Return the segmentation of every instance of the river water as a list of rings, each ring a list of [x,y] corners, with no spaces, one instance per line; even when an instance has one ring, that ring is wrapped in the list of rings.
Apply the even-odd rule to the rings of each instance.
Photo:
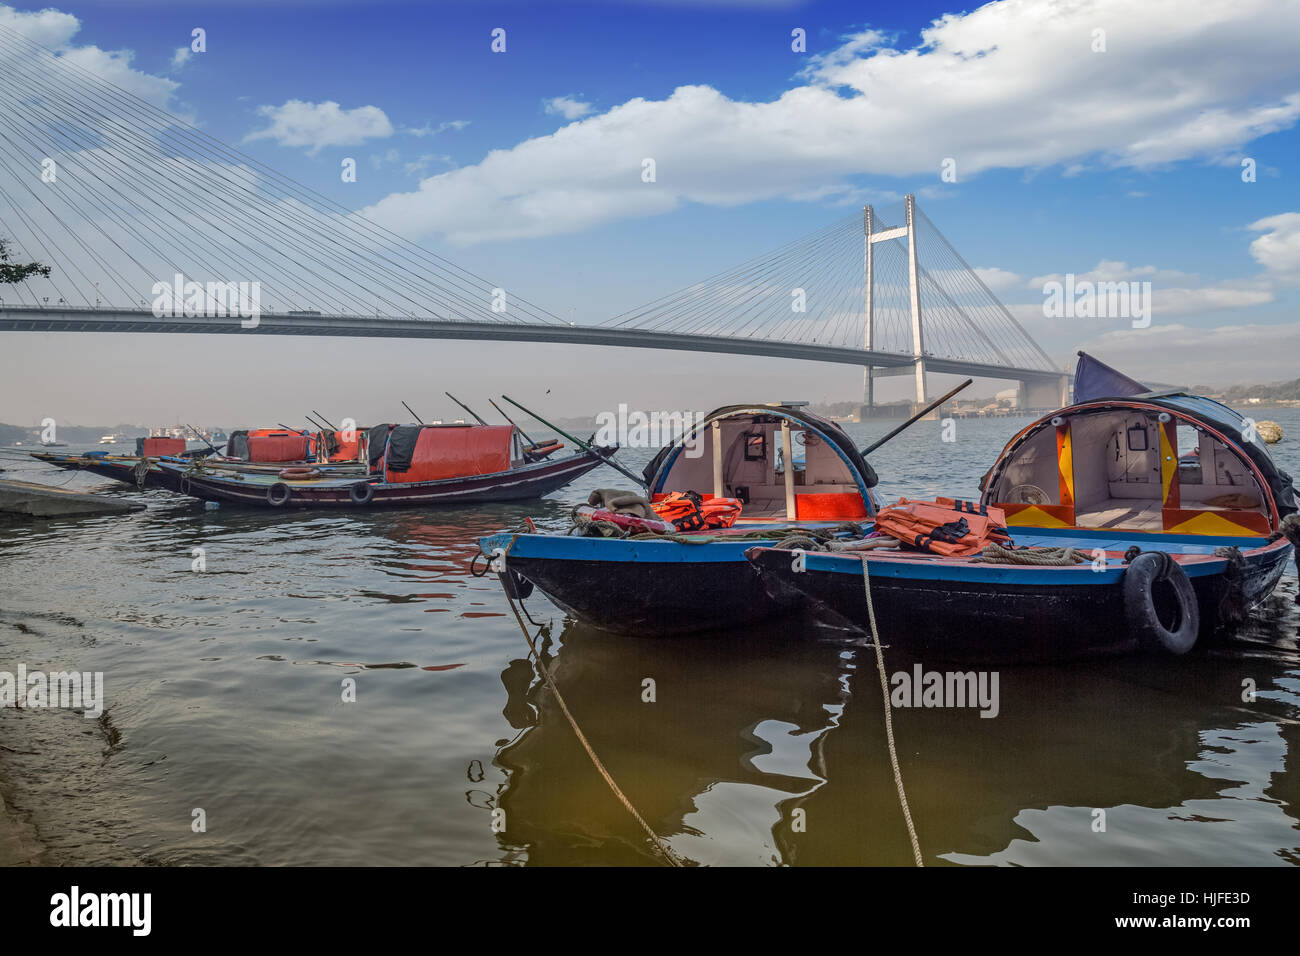
[[[589,762],[550,694],[537,684],[520,630],[495,580],[468,574],[477,536],[536,518],[541,527],[566,528],[568,510],[593,488],[627,483],[604,468],[542,501],[451,510],[286,514],[204,506],[164,491],[139,492],[85,474],[71,475],[5,454],[6,476],[133,497],[149,507],[129,517],[0,522],[0,669],[103,671],[108,709],[98,721],[67,711],[7,708],[0,716],[0,767],[15,805],[33,819],[53,858],[75,863],[234,864],[655,864],[656,856]],[[911,811],[926,864],[1297,864],[1300,860],[1300,660],[1295,568],[1290,565],[1276,593],[1227,644],[1179,659],[1130,657],[1065,665],[999,668],[999,714],[987,720],[972,708],[895,709],[892,720]],[[605,635],[569,622],[538,593],[526,603],[551,643],[546,653],[562,694],[606,766],[650,824],[683,857],[700,864],[777,865],[910,864],[912,857],[891,773],[873,653],[852,637],[793,621],[709,637],[643,640]],[[977,495],[977,480],[1024,419],[958,421],[956,442],[940,442],[938,423],[920,423],[873,456],[884,496]],[[1300,411],[1268,410],[1289,435],[1273,452],[1285,469],[1300,473]],[[638,471],[650,451],[624,450],[619,459]],[[864,443],[889,425],[848,425]],[[655,701],[642,701],[644,678],[655,680]],[[344,702],[345,679],[355,681],[355,702]],[[192,570],[199,547],[207,569]]]

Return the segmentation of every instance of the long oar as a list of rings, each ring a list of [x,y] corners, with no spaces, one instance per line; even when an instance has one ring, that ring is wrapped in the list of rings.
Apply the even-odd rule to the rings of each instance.
[[[493,400],[489,399],[490,404],[514,427],[518,430],[525,440],[530,446],[537,447],[537,443],[532,440],[523,429],[514,422]]]
[[[871,445],[861,450],[860,454],[865,458],[872,452],[903,431],[962,390],[972,384],[973,379],[968,379],[921,411]]]
[[[317,411],[313,408],[312,412],[316,417],[317,420],[325,423],[331,431],[338,431],[338,429],[334,426]]]
[[[486,425],[489,424],[470,408],[466,405],[458,400],[450,393],[445,391],[444,394],[468,413],[482,425]]]
[[[186,423],[186,427],[198,437],[202,441],[206,444],[213,454],[219,454],[218,450],[205,437],[192,426]]]
[[[407,411],[411,413],[413,417],[415,417],[417,422],[422,425],[425,423],[419,417],[411,408],[408,404],[403,401],[401,402],[407,410]]]
[[[605,464],[613,468],[643,487],[648,488],[646,480],[641,476],[635,474],[598,452],[589,444],[561,429],[507,396],[503,395],[503,399],[531,416],[541,423],[568,439],[583,450],[594,453]]]

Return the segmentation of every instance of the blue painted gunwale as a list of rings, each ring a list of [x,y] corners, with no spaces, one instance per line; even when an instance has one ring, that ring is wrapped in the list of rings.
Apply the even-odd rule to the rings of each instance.
[[[1123,553],[1135,543],[1144,550],[1165,550],[1176,556],[1190,578],[1219,574],[1225,569],[1227,560],[1213,556],[1215,547],[1236,546],[1244,551],[1265,548],[1268,538],[1120,532],[1088,529],[1015,529],[1015,544],[1045,547],[1071,546],[1090,554],[1095,548],[1106,552],[1108,568],[1094,572],[1091,563],[1070,567],[974,564],[965,559],[905,553],[873,553],[870,574],[928,580],[958,579],[975,582],[1014,581],[1029,584],[1051,584],[1056,586],[1114,584],[1124,574]],[[672,541],[623,539],[501,532],[480,538],[480,546],[488,555],[496,549],[508,549],[511,556],[534,559],[656,564],[742,562],[746,551],[766,545],[754,539],[726,540],[724,534],[705,544],[684,544]],[[806,552],[806,566],[811,570],[862,575],[859,557],[828,552]],[[784,524],[747,526],[740,531],[786,526]],[[1288,547],[1283,538],[1273,546]]]

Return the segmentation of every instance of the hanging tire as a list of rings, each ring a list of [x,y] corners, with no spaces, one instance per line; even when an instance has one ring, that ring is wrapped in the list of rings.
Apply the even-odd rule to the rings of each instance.
[[[374,489],[373,485],[365,481],[360,481],[355,483],[349,487],[349,496],[353,504],[360,505],[368,504],[373,499],[374,493]]]
[[[266,499],[269,505],[276,507],[281,507],[287,504],[290,500],[292,496],[291,488],[283,482],[277,482],[268,488],[266,494]]]
[[[1143,552],[1135,557],[1127,567],[1122,582],[1124,606],[1129,632],[1143,648],[1173,655],[1184,655],[1196,644],[1199,628],[1199,609],[1194,590],[1184,570],[1168,554],[1161,552]]]

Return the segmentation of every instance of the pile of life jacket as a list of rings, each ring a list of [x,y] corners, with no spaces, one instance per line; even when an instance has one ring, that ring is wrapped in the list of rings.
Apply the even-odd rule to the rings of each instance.
[[[670,522],[681,532],[693,532],[711,528],[727,528],[732,526],[742,510],[742,503],[736,498],[714,497],[706,499],[696,491],[672,492],[662,499],[653,503],[652,507],[659,517]]]
[[[1008,544],[1012,542],[1005,525],[1005,515],[1001,509],[959,499],[937,498],[933,501],[912,501],[902,498],[895,504],[881,509],[875,517],[875,530],[896,538],[903,549],[947,556],[969,556],[980,552],[989,543]]]

